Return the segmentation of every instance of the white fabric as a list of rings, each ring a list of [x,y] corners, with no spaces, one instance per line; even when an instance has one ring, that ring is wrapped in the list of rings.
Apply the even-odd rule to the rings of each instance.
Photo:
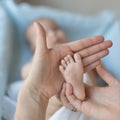
[[[68,108],[63,107],[57,111],[49,120],[91,120],[93,119],[89,118],[82,113],[78,112],[71,112],[73,111],[66,109]]]
[[[16,109],[16,104],[19,90],[23,82],[23,80],[18,80],[20,81],[17,81],[13,83],[10,85],[9,86],[7,92],[8,94],[9,95],[4,97],[3,108],[4,111],[2,112],[5,114],[3,114],[6,119],[9,120],[13,120],[13,115]],[[55,113],[50,119],[51,120],[62,120],[60,119],[67,120],[90,120],[92,119],[88,118],[83,114],[79,112],[73,112],[69,110],[64,107],[63,107]],[[88,83],[88,78],[86,74],[84,76],[84,82],[87,83]]]

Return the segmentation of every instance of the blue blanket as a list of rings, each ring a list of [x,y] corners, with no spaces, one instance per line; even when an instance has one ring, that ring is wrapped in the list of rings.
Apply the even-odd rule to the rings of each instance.
[[[24,33],[28,25],[34,20],[41,17],[46,17],[51,18],[57,22],[59,26],[63,29],[67,36],[69,41],[76,40],[87,37],[97,35],[102,35],[104,36],[106,40],[112,40],[113,44],[113,47],[109,50],[110,52],[108,56],[103,59],[102,60],[107,69],[118,79],[120,79],[120,70],[119,72],[120,64],[119,62],[120,58],[120,54],[119,56],[120,48],[120,40],[119,42],[120,28],[119,21],[117,21],[114,14],[106,11],[93,16],[86,16],[78,14],[73,14],[66,12],[47,7],[43,6],[34,7],[26,4],[17,5],[10,1],[4,2],[2,7],[8,15],[11,20],[14,27],[14,32],[12,41],[13,43],[13,52],[12,59],[13,57],[11,71],[9,71],[10,77],[9,81],[11,82],[16,80],[21,79],[20,74],[20,70],[23,65],[24,64],[30,59],[32,55],[25,41],[25,38]],[[15,112],[10,112],[6,111],[6,107],[7,103],[4,102],[3,106],[4,110],[4,116],[6,115],[9,120],[13,120],[13,113]],[[12,100],[8,95],[6,101],[10,101],[8,99]],[[13,108],[9,110],[15,111],[15,106]],[[102,84],[102,82],[100,79],[100,84]],[[14,106],[16,103],[16,100],[15,102]],[[64,18],[64,23],[63,21]]]

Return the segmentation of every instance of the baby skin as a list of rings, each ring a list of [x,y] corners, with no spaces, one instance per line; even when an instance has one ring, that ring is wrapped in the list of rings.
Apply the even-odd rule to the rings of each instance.
[[[62,61],[61,59],[61,66],[60,64],[59,68],[66,82],[71,84],[73,87],[73,92],[76,97],[80,100],[84,100],[85,98],[85,90],[83,80],[83,76],[84,72],[82,62],[80,55],[76,53],[72,59],[72,56],[71,55],[67,55]]]

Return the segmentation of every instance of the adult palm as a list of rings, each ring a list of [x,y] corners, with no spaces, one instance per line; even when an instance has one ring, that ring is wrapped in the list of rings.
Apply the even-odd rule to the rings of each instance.
[[[75,41],[70,43],[66,43],[61,45],[57,45],[53,48],[52,49],[48,49],[46,43],[46,37],[45,32],[42,26],[38,23],[34,23],[34,24],[36,31],[36,48],[33,60],[32,67],[30,73],[26,79],[30,79],[26,82],[29,82],[35,89],[36,90],[40,92],[40,91],[48,97],[50,98],[52,96],[58,93],[59,92],[64,81],[58,67],[60,63],[60,60],[64,57],[69,54],[73,54],[76,52],[78,52],[81,56],[83,60],[83,63],[85,71],[88,71],[96,67],[99,63],[99,59],[107,55],[108,53],[108,52],[107,48],[111,47],[112,44],[111,41],[108,41],[104,42],[104,38],[100,36],[96,37],[93,37],[81,40]]]
[[[96,120],[119,120],[120,118],[120,81],[119,81],[114,77],[104,68],[102,64],[101,64],[96,67],[98,68],[96,68],[99,75],[108,85],[109,86],[104,87],[100,87],[90,86],[86,85],[86,100],[82,102],[83,101],[78,100],[73,94],[72,89],[72,87],[69,83],[67,86],[66,91],[66,95],[68,100],[72,105],[76,107],[78,111],[82,112],[91,117],[95,119]]]

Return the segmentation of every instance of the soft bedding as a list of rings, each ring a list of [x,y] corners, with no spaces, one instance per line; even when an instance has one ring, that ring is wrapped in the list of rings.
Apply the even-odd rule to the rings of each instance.
[[[119,60],[120,62],[120,57],[119,53],[120,49],[120,43],[119,39],[120,31],[120,26],[119,21],[117,21],[114,14],[109,12],[103,12],[93,16],[86,16],[79,14],[73,14],[66,12],[47,7],[43,6],[34,7],[27,4],[16,5],[11,1],[5,1],[2,6],[0,6],[10,20],[12,25],[10,25],[9,29],[13,29],[13,33],[9,34],[13,36],[11,40],[9,36],[7,39],[9,41],[7,45],[9,44],[10,46],[9,50],[10,54],[9,53],[10,57],[11,60],[8,59],[11,64],[10,65],[10,70],[5,75],[5,76],[9,75],[9,78],[6,79],[6,83],[9,83],[9,85],[13,85],[12,82],[21,79],[20,72],[22,66],[32,57],[32,53],[30,51],[26,42],[25,43],[25,38],[24,34],[27,27],[32,21],[38,18],[42,17],[46,17],[51,18],[57,22],[59,26],[63,29],[67,36],[69,41],[75,40],[95,35],[102,35],[107,39],[111,39],[113,42],[113,46],[110,50],[110,54],[102,60],[108,70],[118,79],[120,79],[119,71],[120,65]],[[4,97],[2,107],[3,105],[3,116],[8,120],[13,120],[13,117],[16,105],[17,99],[16,101],[16,96],[10,96],[10,89],[8,89],[8,91]],[[62,108],[56,113],[56,117],[58,117],[65,109],[66,108]],[[0,44],[0,50],[6,47],[6,51],[7,49],[6,44]],[[103,85],[103,81],[99,78],[98,83]],[[4,63],[3,62],[6,58],[2,57],[5,59],[0,59],[1,61],[0,63]],[[3,83],[5,87],[5,83],[0,81],[2,87]],[[52,117],[51,120],[55,120],[55,116]],[[0,87],[4,92],[5,88]],[[67,112],[71,115],[70,111]],[[7,24],[3,25],[7,27]],[[2,39],[0,37],[0,43]],[[0,92],[1,95],[5,92],[1,93]],[[3,69],[0,71],[3,72]],[[85,120],[87,119],[83,117],[84,119]],[[80,115],[76,115],[76,117],[78,116]],[[83,120],[82,118],[79,120]],[[6,63],[2,64],[5,65]],[[77,117],[76,120],[78,120]],[[64,18],[64,23],[63,21]],[[2,35],[5,36],[7,35]]]

